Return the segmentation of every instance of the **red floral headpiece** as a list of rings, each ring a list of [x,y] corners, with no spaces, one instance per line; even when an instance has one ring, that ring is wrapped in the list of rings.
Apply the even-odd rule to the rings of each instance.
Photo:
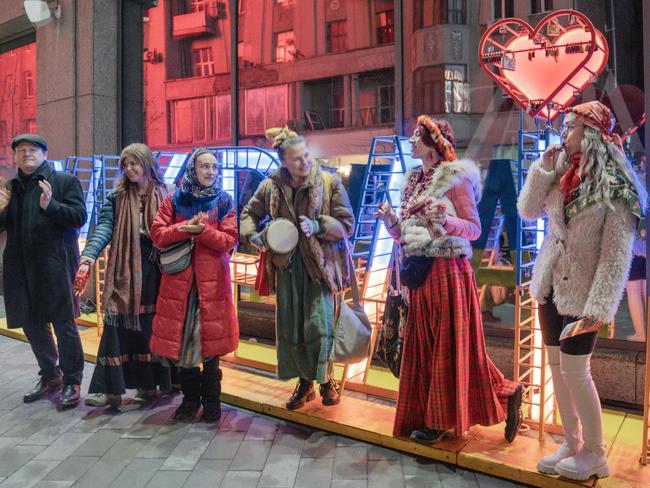
[[[596,129],[601,133],[603,140],[614,144],[623,152],[622,141],[620,136],[612,131],[615,124],[615,120],[609,108],[599,101],[591,101],[585,103],[579,104],[567,109],[565,113],[572,113],[586,125]]]
[[[425,127],[430,134],[435,145],[436,150],[441,154],[446,161],[452,161],[458,159],[452,143],[446,138],[445,138],[437,124],[427,115],[420,115],[417,119],[417,124]]]

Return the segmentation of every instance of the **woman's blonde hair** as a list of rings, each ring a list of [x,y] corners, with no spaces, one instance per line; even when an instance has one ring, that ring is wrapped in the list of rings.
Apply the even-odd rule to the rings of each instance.
[[[304,137],[291,130],[286,126],[282,128],[270,128],[265,131],[265,135],[268,140],[272,141],[272,147],[277,150],[279,159],[284,162],[285,158],[285,150],[294,145],[305,141]]]
[[[588,125],[584,125],[584,132],[581,144],[582,158],[580,163],[581,171],[584,175],[579,187],[581,195],[602,194],[606,203],[612,208],[612,203],[609,199],[609,182],[608,173],[605,169],[606,165],[611,161],[625,176],[632,184],[639,198],[639,202],[644,213],[647,207],[647,192],[627,158],[615,144],[604,140],[600,131]],[[573,121],[576,117],[573,113],[568,113],[564,123]]]
[[[132,143],[123,149],[120,156],[120,168],[123,172],[126,158],[130,156],[143,167],[145,177],[156,186],[166,186],[160,172],[159,165],[150,148],[146,145],[142,143]],[[124,173],[116,184],[115,192],[121,192],[126,191],[134,186]]]

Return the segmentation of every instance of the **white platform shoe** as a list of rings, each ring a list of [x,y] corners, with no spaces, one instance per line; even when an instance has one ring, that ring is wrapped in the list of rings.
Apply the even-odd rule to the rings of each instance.
[[[546,346],[548,364],[551,371],[554,391],[564,430],[565,439],[560,448],[553,453],[540,459],[537,466],[538,471],[545,474],[558,474],[555,470],[556,465],[561,461],[578,453],[582,446],[582,435],[580,429],[579,417],[573,402],[572,397],[562,374],[560,366],[560,346]]]
[[[574,455],[561,460],[555,466],[556,474],[575,480],[585,480],[595,476],[599,478],[608,477],[609,471],[606,452],[602,440],[602,418],[600,400],[590,372],[590,355],[570,355],[561,353],[561,365],[562,375],[571,395],[582,426],[584,441],[583,447]]]

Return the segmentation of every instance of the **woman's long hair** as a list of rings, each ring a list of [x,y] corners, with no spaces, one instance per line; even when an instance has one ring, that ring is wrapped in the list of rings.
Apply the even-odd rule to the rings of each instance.
[[[150,189],[155,186],[166,186],[160,172],[159,164],[148,146],[142,143],[132,143],[123,149],[120,156],[120,168],[123,172],[126,158],[130,156],[143,167],[145,176],[151,184]],[[128,178],[126,174],[122,174],[116,185],[115,190],[118,193],[126,191],[135,186]]]
[[[609,178],[605,167],[611,161],[625,176],[632,184],[639,198],[642,210],[645,214],[647,206],[647,193],[645,187],[641,183],[631,164],[619,148],[614,143],[603,140],[602,134],[595,128],[585,125],[581,146],[583,156],[580,163],[581,172],[585,172],[579,187],[581,195],[603,194],[606,204],[613,208],[612,203],[609,199]],[[574,120],[576,115],[567,114],[566,122]]]

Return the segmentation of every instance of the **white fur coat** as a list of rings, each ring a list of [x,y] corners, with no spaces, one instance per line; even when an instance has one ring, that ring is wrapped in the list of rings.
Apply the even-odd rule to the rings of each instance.
[[[424,219],[416,215],[412,215],[402,221],[400,229],[403,256],[409,256],[413,255],[450,258],[464,255],[471,259],[472,253],[472,248],[469,241],[461,237],[447,235],[445,229],[438,223],[429,228]],[[427,187],[418,197],[418,201],[430,197],[435,201],[441,201],[446,205],[447,213],[452,216],[457,216],[453,203],[446,197],[446,193],[460,183],[462,179],[467,179],[471,182],[474,192],[476,203],[480,200],[481,192],[480,171],[473,160],[464,159],[445,163],[436,169],[431,181]],[[402,202],[404,198],[404,194],[409,181],[414,172],[421,172],[423,168],[417,167],[406,173],[401,191]]]
[[[553,300],[560,314],[574,316],[592,316],[604,321],[610,321],[617,310],[628,275],[632,256],[632,247],[635,235],[635,218],[623,200],[613,201],[613,209],[604,202],[594,204],[575,216],[565,225],[564,197],[559,188],[560,174],[544,170],[539,159],[531,167],[518,200],[518,211],[524,220],[534,220],[548,215],[548,231],[534,266],[530,293],[538,302],[543,303],[553,288]]]

